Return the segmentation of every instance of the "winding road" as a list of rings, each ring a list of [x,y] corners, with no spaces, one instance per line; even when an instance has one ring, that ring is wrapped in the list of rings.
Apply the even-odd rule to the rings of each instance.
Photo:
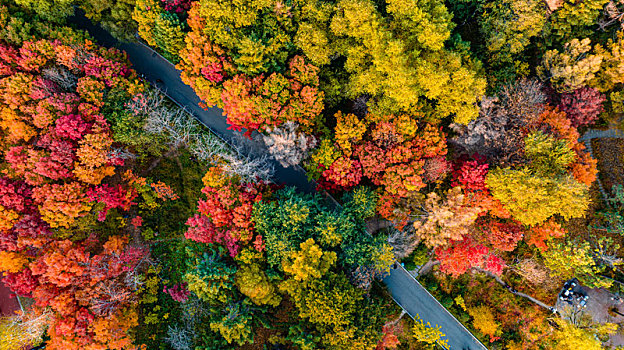
[[[183,106],[203,124],[225,140],[230,140],[234,137],[235,131],[229,130],[224,118],[220,109],[214,108],[206,110],[198,106],[200,100],[193,90],[181,81],[180,72],[168,61],[150,48],[140,43],[123,43],[117,41],[99,26],[95,26],[83,16],[77,15],[69,20],[79,28],[87,30],[100,44],[109,47],[116,47],[125,51],[135,70],[153,83],[158,82],[159,88],[165,90],[167,94],[179,104]],[[440,326],[451,350],[483,350],[487,348],[481,343],[412,276],[400,266],[392,270],[390,275],[383,280],[396,303],[400,306],[412,317],[419,316],[424,322]],[[305,172],[301,169],[284,168],[278,162],[274,162],[276,182],[296,187],[303,192],[313,192],[315,186],[308,180]]]

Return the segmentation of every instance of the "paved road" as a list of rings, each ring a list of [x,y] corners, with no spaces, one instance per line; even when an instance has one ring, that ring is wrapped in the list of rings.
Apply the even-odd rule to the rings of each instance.
[[[444,339],[448,340],[448,344],[451,350],[482,350],[487,348],[481,343],[452,315],[430,294],[426,290],[418,281],[403,268],[399,265],[397,269],[392,269],[390,275],[383,280],[396,303],[400,305],[412,318],[418,315],[425,323],[429,322],[433,326],[437,325],[441,326],[441,330],[445,335]]]
[[[168,94],[180,104],[187,107],[202,123],[227,140],[233,136],[234,132],[227,129],[227,125],[220,109],[216,108],[205,110],[198,106],[200,100],[191,88],[183,83],[180,78],[180,73],[173,65],[149,48],[139,43],[118,43],[109,34],[97,27],[83,17],[77,16],[71,20],[79,27],[88,30],[100,43],[106,46],[114,46],[126,51],[134,69],[151,81],[161,80]],[[424,322],[429,322],[433,325],[440,325],[442,332],[446,334],[451,350],[480,350],[487,349],[468,331],[411,276],[404,269],[400,268],[393,271],[384,281],[396,302],[412,317],[418,314]],[[313,191],[314,187],[308,180],[304,172],[282,167],[279,163],[275,162],[275,180],[284,184],[297,187],[300,191],[307,192]]]
[[[179,71],[173,65],[151,49],[139,43],[121,43],[117,41],[109,34],[98,26],[95,26],[83,16],[78,15],[69,19],[80,28],[85,29],[101,44],[108,47],[116,47],[126,52],[135,70],[146,77],[146,79],[156,84],[157,80],[163,82],[158,84],[169,96],[181,105],[186,107],[197,119],[225,140],[232,140],[235,131],[229,130],[220,108],[213,108],[206,110],[198,106],[201,101],[191,88],[182,82]],[[285,168],[274,160],[275,177],[284,184],[297,187],[301,191],[308,193],[313,191],[316,187],[308,179],[302,169]]]

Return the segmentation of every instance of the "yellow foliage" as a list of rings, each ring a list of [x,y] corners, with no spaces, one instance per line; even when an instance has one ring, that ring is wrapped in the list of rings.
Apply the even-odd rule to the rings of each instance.
[[[469,314],[473,319],[473,326],[478,330],[485,335],[487,335],[492,339],[500,335],[501,331],[500,324],[496,322],[493,314],[489,307],[483,305],[475,307],[472,307],[467,310]]]
[[[592,86],[603,92],[611,90],[618,84],[624,84],[624,35],[621,31],[617,33],[617,40],[609,39],[605,48],[600,45],[596,45],[595,49],[596,55],[603,56],[602,66],[596,77],[590,84]]]
[[[564,50],[560,52],[556,50],[550,50],[545,53],[542,60],[542,66],[537,69],[539,75],[541,79],[550,81],[552,85],[560,92],[569,92],[577,89],[585,85],[595,77],[595,75],[600,69],[603,59],[603,55],[590,55],[591,45],[590,39],[586,38],[582,40],[574,39],[564,45]]]
[[[337,120],[337,124],[335,130],[335,141],[343,151],[345,155],[349,156],[352,151],[351,146],[361,140],[367,129],[366,125],[356,116],[353,114],[342,114],[342,112],[338,112],[335,116]]]
[[[575,326],[561,319],[557,319],[556,321],[560,328],[552,335],[556,342],[553,349],[558,350],[577,350],[581,349],[586,350],[599,350],[603,349],[601,342],[591,333]]]
[[[205,175],[202,179],[204,186],[217,189],[224,187],[228,181],[228,176],[225,175],[223,169],[220,167],[215,166],[208,169]]]
[[[23,255],[19,253],[7,251],[0,251],[0,271],[12,273],[16,273],[23,269],[24,266],[28,264],[28,259]]]
[[[550,217],[557,214],[566,219],[582,217],[587,209],[589,204],[588,186],[577,181],[570,174],[554,178],[534,175],[531,170],[525,167],[521,169],[513,170],[509,168],[501,169],[499,168],[489,172],[486,179],[486,183],[494,198],[500,201],[515,219],[526,225],[536,225],[545,221]]]
[[[438,344],[443,348],[449,350],[448,340],[442,339],[446,335],[440,331],[441,327],[437,325],[433,328],[428,321],[426,325],[420,318],[417,314],[414,320],[414,325],[412,329],[413,334],[414,338],[420,342],[431,345]]]
[[[160,7],[157,1],[153,0],[137,0],[132,15],[132,19],[138,23],[138,32],[140,37],[147,42],[150,46],[157,47],[157,45],[154,39],[154,30],[156,18],[158,15],[158,10]]]
[[[249,297],[256,305],[270,305],[274,307],[278,306],[281,300],[276,288],[268,279],[266,275],[259,265],[255,264],[253,265],[244,265],[236,272],[236,283],[241,293]]]
[[[323,252],[319,246],[315,244],[314,240],[311,238],[300,244],[301,251],[291,252],[289,258],[283,262],[283,269],[286,274],[290,274],[296,281],[305,281],[322,277],[336,261],[336,253],[327,251]]]
[[[20,217],[18,213],[10,209],[8,209],[0,205],[0,231],[5,231],[11,229],[15,223],[19,220]]]

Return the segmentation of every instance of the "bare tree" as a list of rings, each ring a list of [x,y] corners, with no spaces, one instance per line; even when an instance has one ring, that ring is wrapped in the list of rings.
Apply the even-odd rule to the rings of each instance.
[[[199,123],[193,115],[185,109],[180,107],[176,108],[167,105],[163,94],[155,90],[138,96],[129,104],[129,108],[135,113],[146,115],[144,130],[149,133],[156,134],[165,134],[170,141],[170,149],[174,151],[181,147],[186,147],[195,157],[212,165],[223,164],[224,170],[229,173],[238,175],[249,180],[263,179],[268,180],[272,177],[274,170],[268,154],[258,154],[257,149],[259,148],[257,144],[250,145],[249,141],[238,135],[227,141],[223,139]]]
[[[390,227],[390,233],[388,237],[388,241],[389,245],[393,248],[393,252],[397,260],[401,260],[411,254],[420,242],[420,238],[416,234],[413,225],[407,224],[403,230],[399,230],[394,227]]]
[[[524,162],[523,145],[525,135],[523,131],[526,125],[536,118],[543,112],[546,99],[542,84],[536,80],[521,79],[514,84],[504,87],[498,96],[483,98],[480,105],[480,117],[466,125],[451,124],[451,128],[458,134],[450,141],[458,148],[468,154],[477,153],[488,157],[496,165],[505,166],[517,164]]]
[[[298,165],[307,155],[310,149],[314,148],[317,142],[313,136],[309,136],[298,131],[298,124],[289,120],[281,126],[267,129],[267,134],[262,136],[264,143],[267,147],[269,152],[281,165],[285,167]]]
[[[167,336],[164,340],[175,350],[192,350],[192,342],[193,336],[188,329],[176,326],[169,326],[168,329]]]
[[[42,69],[42,75],[43,77],[52,81],[65,91],[74,91],[77,84],[78,80],[77,76],[65,68],[61,66],[53,66]]]

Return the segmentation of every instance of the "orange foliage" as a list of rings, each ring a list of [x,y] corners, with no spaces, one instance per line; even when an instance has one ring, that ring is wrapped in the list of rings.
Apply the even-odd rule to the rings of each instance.
[[[34,128],[30,126],[20,119],[20,115],[16,111],[9,108],[3,108],[0,112],[0,128],[6,129],[7,135],[7,141],[11,143],[22,141],[28,142],[32,137],[36,135]]]
[[[14,252],[4,251],[0,251],[0,271],[6,272],[15,273],[23,269],[26,264],[28,264],[28,259],[22,254]]]
[[[4,207],[0,204],[0,231],[6,231],[12,228],[15,223],[17,222],[20,217],[18,213],[14,211]]]
[[[85,187],[76,182],[61,184],[46,184],[33,190],[33,197],[39,205],[39,210],[42,217],[51,227],[56,228],[61,227],[70,228],[74,223],[76,219],[87,214],[92,207],[86,195]]]
[[[551,238],[556,238],[565,236],[565,231],[561,225],[559,224],[551,217],[549,220],[539,225],[534,226],[530,227],[527,233],[527,237],[525,239],[528,243],[533,245],[537,247],[542,251],[546,251],[548,248],[546,241]]]
[[[589,186],[596,180],[597,172],[597,161],[590,156],[585,150],[585,145],[578,142],[579,134],[577,130],[566,116],[565,112],[561,112],[556,109],[547,108],[540,116],[537,122],[541,127],[546,129],[552,133],[557,137],[568,141],[569,147],[577,154],[577,160],[570,165],[572,174],[576,180]]]

